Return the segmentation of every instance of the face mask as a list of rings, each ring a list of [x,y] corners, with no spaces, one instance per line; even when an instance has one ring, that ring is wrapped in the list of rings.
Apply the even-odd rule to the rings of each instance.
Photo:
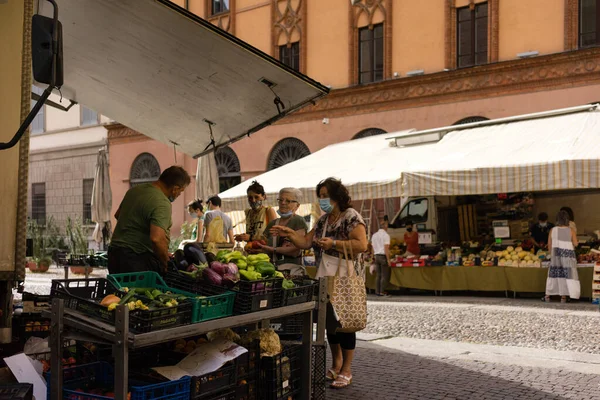
[[[333,211],[333,206],[332,206],[329,198],[324,198],[326,199],[319,199],[319,204],[322,211],[326,213],[331,213],[332,209]]]
[[[195,218],[199,217],[198,216],[198,214],[194,212],[195,213],[189,213],[190,217]]]
[[[293,212],[291,211],[284,213],[279,210],[277,210],[277,213],[280,217],[285,218],[291,217],[293,214]]]
[[[263,206],[262,205],[263,202],[260,200],[258,201],[249,203],[251,208],[254,210],[258,209]]]
[[[547,226],[547,223],[546,222],[542,223],[540,221],[539,225],[541,225],[539,226],[543,228]]]
[[[412,232],[413,230],[413,228],[407,228],[407,232]]]

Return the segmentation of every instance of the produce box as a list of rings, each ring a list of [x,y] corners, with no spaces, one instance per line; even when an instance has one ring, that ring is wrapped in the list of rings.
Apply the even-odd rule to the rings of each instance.
[[[261,365],[259,385],[259,398],[262,400],[294,400],[299,398],[302,389],[301,384],[301,363],[300,361],[302,344],[290,343],[288,344],[283,344],[284,348],[280,354],[270,357],[266,356],[261,358]]]
[[[301,313],[296,315],[294,315],[282,318],[272,319],[270,322],[270,328],[274,330],[278,335],[301,335],[303,331],[303,325],[304,317]]]
[[[41,313],[26,313],[24,312],[19,315],[13,316],[13,339],[24,345],[31,336],[42,338],[46,338],[50,336],[50,319],[41,317]]]
[[[63,399],[92,400],[105,400],[109,398],[114,398],[114,369],[108,362],[98,362],[64,369]],[[129,381],[129,391],[128,400],[149,400],[153,399],[170,400],[190,400],[190,377],[184,377],[176,381],[167,381],[147,375],[130,372]],[[51,388],[51,373],[46,373],[48,399],[50,398]]]
[[[216,371],[200,376],[191,378],[191,400],[199,400],[207,398],[213,398],[213,395],[226,391],[228,392],[235,389],[237,381],[236,378],[236,365],[232,365],[228,366],[225,366]]]
[[[195,294],[196,298],[192,300],[198,308],[194,308],[193,323],[232,316],[236,293],[232,291],[225,291],[221,294],[214,294],[214,292],[209,290],[198,281],[194,280],[188,276],[177,271],[168,271],[166,278],[166,285],[170,288],[181,290]]]
[[[238,380],[238,384],[235,390],[235,400],[258,400],[258,389],[256,380],[249,381],[242,379],[243,380]]]
[[[283,278],[267,278],[251,281],[240,280],[232,289],[236,294],[234,306],[234,315],[238,315],[280,307],[282,303],[282,290]],[[226,292],[228,289],[220,286],[205,284],[204,287],[208,293],[219,294]]]
[[[198,400],[236,400],[236,391],[234,390],[227,390],[227,391],[209,395],[198,398]]]
[[[309,279],[293,279],[293,281],[296,286],[293,288],[288,288],[290,289],[283,288],[283,295],[282,306],[286,306],[309,302],[313,300],[314,290],[314,286],[317,285],[318,287],[318,281],[313,280]]]
[[[21,384],[0,385],[0,400],[33,400],[33,385],[28,383],[19,383]]]
[[[215,295],[206,290],[199,290],[187,291],[185,282],[180,288],[178,283],[181,274],[177,272],[171,272],[172,279],[168,281],[176,286],[167,285],[160,275],[154,272],[144,272],[142,273],[112,274],[107,277],[116,287],[120,288],[124,287],[133,288],[152,288],[160,290],[164,292],[171,292],[188,296],[189,300],[192,304],[192,323],[196,323],[219,318],[227,317],[232,315],[235,296],[234,292],[228,291]],[[177,280],[173,274],[177,274]]]
[[[76,310],[93,318],[102,320],[114,324],[115,318],[115,312],[100,304],[100,300],[111,293],[121,298],[127,294],[120,290],[108,279],[96,278],[92,279],[52,280],[51,296],[64,299],[66,307]],[[182,301],[177,306],[160,308],[149,310],[131,310],[129,314],[129,327],[132,332],[143,333],[189,324],[192,316],[192,303],[188,301]],[[151,300],[140,295],[135,295],[146,304],[150,304]]]
[[[243,354],[236,359],[236,370],[238,381],[241,379],[254,380],[258,378],[260,358],[260,340],[256,340],[249,346],[243,346],[247,348],[248,352]]]

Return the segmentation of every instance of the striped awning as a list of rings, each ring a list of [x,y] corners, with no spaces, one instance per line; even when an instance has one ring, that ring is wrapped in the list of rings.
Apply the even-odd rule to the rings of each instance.
[[[397,141],[388,138],[409,136],[413,138],[421,132],[410,131],[378,136],[331,145],[307,157],[256,177],[268,192],[269,199],[275,199],[280,188],[293,185],[303,191],[305,203],[317,201],[315,188],[318,182],[330,176],[340,178],[347,187],[353,200],[433,195],[461,195],[600,188],[600,112],[594,105],[527,116],[513,120],[486,121],[482,126],[440,128],[440,140],[431,143],[402,147],[390,146]],[[246,182],[221,194],[226,208],[246,207],[245,191],[250,183]],[[424,131],[428,136],[432,131]]]

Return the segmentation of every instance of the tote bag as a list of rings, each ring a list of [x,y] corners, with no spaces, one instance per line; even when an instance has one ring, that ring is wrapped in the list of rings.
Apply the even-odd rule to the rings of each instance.
[[[349,260],[347,252],[346,243],[342,241],[347,270],[347,276],[340,276],[340,269],[342,262],[341,258],[338,259],[338,269],[336,275],[329,279],[329,288],[330,302],[339,325],[336,332],[348,333],[352,333],[360,331],[366,327],[367,321],[367,309],[365,283],[363,277],[357,275],[353,261],[353,255]]]

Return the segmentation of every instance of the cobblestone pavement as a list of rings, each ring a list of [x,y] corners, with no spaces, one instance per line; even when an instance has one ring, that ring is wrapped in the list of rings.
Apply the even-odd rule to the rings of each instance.
[[[402,337],[506,346],[512,346],[600,354],[600,314],[597,307],[587,303],[564,304],[554,303],[546,305],[538,300],[481,299],[471,298],[461,302],[451,298],[445,301],[422,298],[422,302],[411,299],[399,300],[391,297],[383,301],[368,301],[368,327],[362,332],[387,337]]]
[[[469,400],[511,400],[516,399],[539,400],[551,400],[572,399],[585,400],[600,399],[600,375],[584,374],[555,369],[518,367],[487,362],[421,357],[394,350],[386,349],[369,342],[359,342],[353,367],[354,380],[351,386],[341,390],[327,389],[327,400],[361,399],[384,400],[390,399],[425,400],[446,399]]]

